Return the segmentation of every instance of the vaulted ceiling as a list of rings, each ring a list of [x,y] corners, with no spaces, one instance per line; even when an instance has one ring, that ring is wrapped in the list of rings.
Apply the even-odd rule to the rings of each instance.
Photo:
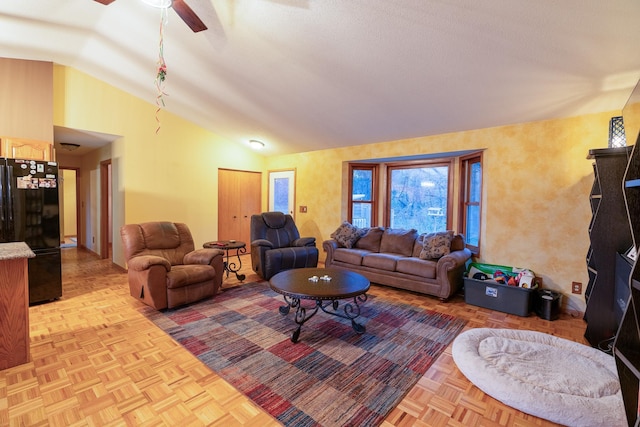
[[[640,76],[640,0],[184,0],[209,28],[194,34],[172,9],[168,10],[163,32],[163,54],[167,66],[165,108],[236,143],[245,145],[250,138],[264,141],[269,155],[386,141],[621,109]],[[158,93],[154,83],[159,55],[161,12],[138,0],[117,0],[106,6],[93,0],[1,0],[0,5],[0,57],[50,61],[72,67],[155,104]]]

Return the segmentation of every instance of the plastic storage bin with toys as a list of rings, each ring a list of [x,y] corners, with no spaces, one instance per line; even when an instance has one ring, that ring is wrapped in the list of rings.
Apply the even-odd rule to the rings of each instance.
[[[533,292],[537,285],[535,274],[529,269],[481,263],[470,263],[464,281],[464,294],[466,303],[490,309],[525,317],[533,310]]]

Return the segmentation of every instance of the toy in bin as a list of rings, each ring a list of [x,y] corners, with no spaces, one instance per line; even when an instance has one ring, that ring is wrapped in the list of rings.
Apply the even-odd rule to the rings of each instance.
[[[467,275],[464,279],[464,294],[466,303],[490,309],[527,317],[532,310],[532,300],[531,295],[537,286],[535,276],[531,270],[504,266],[479,263],[471,263],[468,268]]]
[[[501,284],[531,289],[536,287],[535,274],[529,269],[478,263],[471,263],[469,267],[468,277],[478,280],[491,280]]]

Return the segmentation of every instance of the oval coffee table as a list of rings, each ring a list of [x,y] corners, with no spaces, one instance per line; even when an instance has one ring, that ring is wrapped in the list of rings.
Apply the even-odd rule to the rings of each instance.
[[[281,272],[273,276],[269,282],[270,288],[283,295],[286,305],[280,307],[279,311],[283,316],[288,314],[292,307],[296,309],[295,320],[299,327],[291,335],[291,342],[297,343],[302,325],[316,314],[319,309],[328,314],[350,320],[354,330],[360,334],[366,331],[365,327],[355,321],[360,315],[360,303],[364,303],[367,299],[366,293],[370,287],[370,281],[363,276],[355,272],[321,268],[300,268]],[[316,303],[314,307],[303,307],[300,300],[312,300]],[[340,312],[340,300],[352,300],[344,303]],[[322,276],[329,276],[331,280],[323,280]],[[317,281],[309,280],[315,276],[319,279]]]

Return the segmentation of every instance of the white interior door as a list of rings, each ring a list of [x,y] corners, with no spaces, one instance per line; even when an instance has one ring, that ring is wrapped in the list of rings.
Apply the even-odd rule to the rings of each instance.
[[[295,202],[294,198],[295,192],[295,170],[285,170],[281,171],[269,171],[269,211],[277,211],[294,216],[294,210]]]

